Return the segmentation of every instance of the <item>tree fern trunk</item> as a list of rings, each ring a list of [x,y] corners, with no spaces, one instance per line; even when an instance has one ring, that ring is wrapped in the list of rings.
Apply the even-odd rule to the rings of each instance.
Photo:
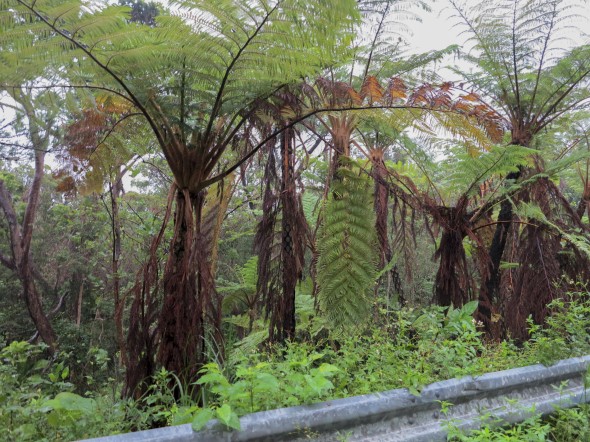
[[[500,328],[492,326],[492,315],[496,309],[497,302],[498,302],[501,278],[500,266],[506,245],[509,229],[511,226],[513,218],[512,202],[506,198],[501,204],[500,210],[497,221],[496,228],[489,250],[489,261],[487,273],[484,275],[480,290],[477,316],[482,321],[487,332],[494,335],[493,331],[500,332]],[[510,172],[506,177],[507,180],[517,180],[521,174],[521,170],[515,172]],[[501,336],[494,336],[493,337],[498,338]]]
[[[158,353],[158,361],[163,367],[179,376],[181,380],[186,382],[192,380],[205,360],[205,309],[209,304],[212,289],[211,282],[205,275],[207,264],[199,250],[199,238],[201,231],[201,217],[204,200],[202,192],[195,194],[188,191],[178,189],[176,195],[176,208],[173,237],[163,277],[164,299],[158,323],[160,338],[160,345]]]
[[[167,228],[176,191],[176,185],[172,185],[169,192],[163,221],[158,234],[151,241],[148,260],[138,273],[135,284],[129,293],[134,297],[130,307],[128,334],[127,338],[128,364],[126,368],[125,383],[123,397],[133,397],[137,400],[143,396],[148,390],[151,379],[156,369],[157,335],[157,328],[155,324],[158,315],[161,287],[160,283],[158,251]]]
[[[590,219],[590,183],[586,185],[583,194],[579,202],[576,212],[579,218],[583,218],[583,217],[586,212]]]
[[[372,174],[374,182],[374,207],[376,219],[375,226],[379,248],[379,266],[381,270],[391,261],[393,256],[388,234],[389,214],[389,202],[390,192],[386,184],[387,171],[383,159],[383,150],[376,148],[371,151],[372,167]],[[403,306],[404,300],[402,290],[401,279],[399,274],[397,265],[394,265],[392,269],[385,275],[388,281],[388,288],[392,282],[394,291],[397,293],[397,299]],[[375,284],[375,296],[377,297],[380,284]]]
[[[470,300],[471,282],[463,240],[467,235],[469,223],[466,213],[468,199],[464,194],[458,201],[455,207],[443,207],[437,208],[437,221],[443,229],[441,240],[438,248],[435,254],[435,258],[440,258],[439,268],[435,280],[435,298],[438,305],[460,307]]]
[[[282,299],[273,312],[271,321],[276,327],[271,327],[276,334],[272,340],[281,341],[294,338],[295,332],[295,291],[298,278],[298,266],[295,251],[295,241],[299,240],[296,222],[297,215],[296,188],[294,178],[294,165],[293,138],[292,131],[286,130],[282,136],[281,158],[282,162],[281,199],[282,213],[281,227],[282,233],[281,262],[282,284]]]
[[[392,255],[388,234],[388,213],[389,191],[383,183],[386,178],[386,173],[385,166],[383,162],[383,151],[379,149],[374,149],[371,153],[373,163],[372,170],[375,188],[374,193],[374,208],[376,216],[376,229],[380,252],[379,264],[382,269],[391,259]]]
[[[514,284],[512,297],[506,297],[504,314],[507,331],[512,338],[523,341],[528,339],[527,320],[529,315],[536,324],[544,324],[548,311],[547,305],[555,299],[565,297],[571,287],[564,276],[568,275],[578,283],[588,283],[587,265],[582,269],[570,268],[568,261],[563,259],[564,246],[561,235],[545,223],[538,221],[529,223],[521,231],[518,237],[516,262],[520,265],[512,271]],[[574,229],[579,231],[583,229],[580,219],[568,200],[562,196],[559,188],[548,178],[541,178],[534,182],[520,197],[524,202],[538,207],[542,212],[544,217],[551,222],[562,225],[562,229],[568,229],[566,222]],[[577,258],[578,263],[588,261],[581,256]],[[537,173],[543,170],[542,159],[537,159],[541,166]]]

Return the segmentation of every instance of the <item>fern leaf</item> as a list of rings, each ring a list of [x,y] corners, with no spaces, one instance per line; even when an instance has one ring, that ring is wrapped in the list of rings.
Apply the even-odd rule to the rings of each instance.
[[[318,245],[320,253],[318,264],[318,280],[319,290],[318,295],[321,311],[336,329],[360,323],[369,314],[371,303],[369,293],[373,286],[377,273],[377,261],[375,223],[372,202],[371,187],[366,177],[343,167],[338,170],[340,179],[334,183],[332,195],[326,204],[324,220],[320,230]]]

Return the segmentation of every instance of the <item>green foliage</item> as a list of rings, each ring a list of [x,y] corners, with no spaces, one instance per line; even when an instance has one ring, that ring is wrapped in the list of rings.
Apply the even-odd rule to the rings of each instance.
[[[465,57],[477,66],[479,70],[461,74],[469,81],[492,98],[510,120],[535,121],[534,130],[538,131],[546,124],[588,95],[587,89],[583,85],[587,82],[589,70],[588,45],[568,51],[562,43],[566,33],[576,27],[580,1],[573,1],[566,5],[555,0],[513,1],[498,0],[485,3],[455,0],[452,2],[458,20],[463,26],[470,40],[471,52]],[[516,132],[524,128],[515,127]]]
[[[490,351],[487,357],[480,360],[477,355],[485,350],[472,317],[476,304],[470,303],[460,309],[452,309],[445,313],[444,309],[432,308],[420,311],[406,309],[396,313],[386,331],[374,327],[360,335],[340,339],[337,351],[332,345],[314,345],[307,343],[292,343],[269,352],[251,351],[232,363],[228,374],[216,363],[206,365],[197,383],[205,387],[206,405],[214,411],[200,411],[195,418],[200,426],[205,416],[213,417],[217,408],[226,404],[239,416],[246,413],[404,387],[417,395],[424,385],[434,381],[488,370],[487,361],[495,351]],[[517,360],[518,352],[504,351],[501,369]]]
[[[322,312],[336,328],[355,325],[363,322],[370,311],[371,305],[370,292],[374,285],[377,274],[376,264],[377,258],[375,251],[376,247],[375,216],[373,210],[371,188],[366,176],[356,171],[342,166],[338,171],[339,179],[333,183],[332,194],[327,201],[318,241],[319,257],[317,278],[319,289],[318,298]]]
[[[549,422],[551,426],[550,437],[556,442],[570,442],[590,440],[590,405],[583,404],[578,407],[569,409],[561,409],[556,411],[555,415],[549,418]]]
[[[578,229],[572,231],[547,218],[541,207],[534,203],[519,202],[514,211],[520,215],[520,216],[529,218],[534,222],[548,227],[553,230],[574,247],[590,259],[590,239],[587,235],[580,233]]]
[[[68,381],[71,374],[69,368],[62,362],[51,362],[42,358],[45,347],[32,345],[25,342],[16,341],[0,350],[0,426],[3,430],[2,440],[11,441],[55,441],[81,439],[130,429],[124,418],[124,407],[122,403],[116,403],[106,394],[95,399],[78,395],[72,392],[74,385]]]
[[[201,0],[171,2],[169,11],[164,11],[155,18],[155,27],[128,22],[130,8],[113,6],[87,8],[82,2],[74,1],[47,0],[28,2],[6,0],[0,3],[2,14],[0,23],[3,51],[3,78],[10,83],[47,74],[46,65],[70,66],[71,81],[80,82],[90,77],[103,86],[112,87],[127,95],[130,90],[145,107],[160,85],[168,87],[160,106],[173,121],[187,122],[197,131],[208,130],[209,119],[241,110],[255,99],[266,95],[279,86],[291,83],[341,59],[347,51],[352,25],[359,19],[354,1],[309,1],[291,0],[279,2],[264,0],[245,2],[226,0],[214,2]],[[72,59],[85,60],[80,66],[72,66]],[[50,30],[53,25],[59,30],[59,34]],[[125,80],[125,89],[116,78]]]
[[[587,330],[590,325],[590,295],[584,291],[570,294],[568,301],[555,301],[551,306],[551,316],[545,328],[533,327],[531,341],[522,350],[507,342],[496,345],[484,345],[472,315],[477,305],[473,301],[460,309],[432,307],[420,310],[405,308],[383,316],[384,327],[368,327],[362,334],[341,338],[336,347],[333,341],[315,343],[296,342],[264,351],[253,349],[225,367],[212,363],[206,364],[193,385],[180,385],[178,378],[165,370],[158,370],[147,394],[138,401],[116,401],[104,391],[89,397],[73,394],[68,367],[62,363],[51,364],[40,357],[44,348],[17,341],[0,350],[0,423],[6,430],[6,440],[68,440],[164,425],[191,423],[196,430],[201,429],[213,418],[228,428],[239,429],[239,416],[253,412],[405,387],[417,395],[424,385],[440,380],[553,360],[590,352]],[[537,441],[541,434],[559,441],[583,440],[588,433],[587,407],[560,411],[547,422],[535,416],[516,426],[497,431],[487,424],[481,430],[465,435],[449,424],[450,435],[457,440],[494,441]],[[203,409],[194,402],[192,394],[198,385],[204,405]],[[97,351],[97,361],[103,359]]]
[[[541,363],[549,365],[561,359],[584,355],[590,353],[590,341],[587,331],[590,326],[590,293],[582,288],[576,292],[568,293],[568,300],[558,299],[549,304],[550,315],[545,326],[540,326],[529,321],[531,340],[526,343],[524,349],[510,349],[508,343],[503,343],[492,352],[496,354],[492,359],[490,369],[495,369],[493,360],[504,359],[504,364],[510,360],[516,361],[521,358],[523,364]],[[546,419],[531,409],[531,417],[513,427],[497,428],[498,423],[486,423],[486,415],[482,419],[482,428],[465,435],[450,423],[449,428],[450,440],[486,442],[530,441],[532,442],[550,440],[558,442],[570,442],[586,440],[590,437],[589,414],[590,408],[586,404],[570,409],[558,409],[553,415]],[[487,361],[490,348],[482,355]]]
[[[532,416],[522,422],[510,427],[498,428],[485,424],[479,429],[465,434],[452,424],[448,426],[448,439],[452,441],[475,442],[544,442],[548,440],[555,442],[570,442],[587,441],[590,437],[590,408],[586,403],[574,408],[556,410],[554,414],[545,419],[531,410]]]
[[[509,173],[517,171],[519,166],[529,165],[534,149],[518,146],[501,146],[495,145],[490,151],[474,154],[462,148],[451,150],[449,157],[435,167],[439,170],[441,187],[445,193],[455,196],[464,194],[471,196],[480,191],[480,185],[491,178],[497,176],[505,176]],[[494,197],[499,196],[494,193]]]
[[[302,200],[302,205],[304,214],[307,222],[309,226],[315,227],[317,223],[318,213],[321,207],[320,202],[320,198],[312,192],[308,191],[303,193]]]
[[[466,435],[456,428],[451,425],[449,428],[448,440],[452,441],[487,442],[545,442],[550,433],[550,426],[542,421],[541,416],[535,415],[512,427],[500,430],[491,428],[490,426],[484,425],[481,429],[473,431]]]
[[[288,346],[283,360],[257,361],[257,355],[246,358],[236,365],[233,382],[227,378],[216,363],[207,364],[202,371],[202,375],[196,383],[205,387],[204,394],[209,409],[198,411],[193,421],[193,428],[202,428],[209,419],[216,417],[224,424],[232,428],[239,428],[238,415],[285,406],[309,403],[328,398],[334,386],[330,379],[340,370],[332,364],[315,362],[325,357],[320,353],[307,353],[307,349],[297,346]]]
[[[530,324],[531,340],[519,349],[510,341],[485,345],[472,315],[477,303],[449,309],[433,307],[384,310],[373,283],[394,266],[406,271],[406,300],[429,303],[434,275],[426,240],[435,209],[460,195],[470,197],[465,219],[474,217],[482,198],[495,203],[507,195],[518,202],[519,193],[541,178],[571,177],[575,166],[581,182],[589,176],[579,167],[588,157],[588,150],[571,150],[571,140],[587,137],[587,131],[568,131],[568,122],[556,120],[587,103],[590,46],[566,50],[558,43],[574,12],[555,0],[495,0],[483,3],[451,1],[472,38],[472,51],[465,57],[478,68],[464,74],[468,86],[444,84],[440,89],[465,90],[462,104],[472,101],[470,120],[493,117],[511,132],[513,145],[489,147],[492,133],[467,123],[449,95],[430,95],[438,86],[425,86],[422,93],[405,86],[418,82],[415,69],[439,62],[456,51],[456,46],[406,58],[397,37],[406,22],[417,18],[413,6],[428,8],[426,1],[282,0],[174,0],[161,8],[133,0],[119,0],[120,5],[76,0],[0,0],[0,90],[4,90],[0,128],[0,178],[12,194],[18,219],[23,217],[31,180],[30,165],[13,166],[13,140],[27,135],[27,114],[18,108],[12,123],[13,102],[5,99],[20,85],[50,131],[48,152],[61,143],[62,130],[84,109],[116,126],[108,133],[98,124],[104,150],[90,145],[68,164],[79,175],[83,167],[95,192],[103,192],[104,176],[114,178],[133,153],[142,154],[141,193],[128,192],[120,198],[122,250],[116,279],[111,268],[114,255],[108,197],[56,193],[57,179],[45,179],[31,255],[46,313],[63,294],[66,301],[50,318],[59,338],[60,352],[55,360],[44,360],[44,348],[16,341],[0,350],[0,427],[8,440],[64,440],[189,422],[197,431],[214,418],[227,428],[239,429],[239,416],[251,412],[403,387],[416,395],[432,381],[589,353],[590,304],[585,293],[551,303],[546,325]],[[174,373],[158,369],[145,395],[137,400],[119,400],[122,379],[115,339],[113,289],[117,279],[125,329],[130,297],[126,294],[161,224],[163,197],[171,177],[165,161],[174,172],[176,183],[196,194],[226,168],[236,164],[236,185],[220,238],[216,286],[205,316],[221,315],[227,351],[224,365],[205,363],[199,377],[182,384]],[[302,270],[295,300],[297,325],[293,343],[265,349],[269,333],[257,287],[257,257],[250,258],[254,219],[262,213],[259,194],[265,186],[260,167],[271,141],[242,165],[237,160],[276,127],[273,118],[294,118],[297,85],[303,78],[309,88],[318,73],[330,86],[332,97],[317,105],[365,102],[357,73],[379,72],[369,96],[388,94],[425,108],[320,113],[297,127],[295,175],[310,233],[306,238],[316,268]],[[345,162],[329,190],[322,187],[333,171],[327,157],[313,152],[337,132],[333,119],[347,123],[354,153],[380,149],[391,186],[389,208],[397,233],[391,263],[378,273],[372,184],[367,173],[371,160]],[[34,329],[23,303],[16,303],[21,287],[7,259],[11,248],[0,243],[0,337],[7,340],[28,339]],[[534,440],[558,436],[588,438],[587,408],[560,412],[552,428],[537,418],[502,432],[498,439],[486,428],[470,436],[483,440]],[[522,197],[515,213],[546,228],[590,257],[587,232],[551,218],[534,202]],[[453,139],[444,159],[425,148],[442,126]],[[481,226],[481,244],[471,235],[464,240],[471,270],[476,268],[488,226]],[[520,182],[500,186],[505,175],[534,164],[543,174],[522,174]],[[152,130],[158,135],[165,160],[149,151]],[[578,200],[583,187],[570,187],[562,206]],[[179,250],[175,243],[156,252],[160,260]],[[0,236],[8,238],[7,221],[0,216]],[[151,285],[160,304],[161,283]],[[432,114],[426,108],[441,105],[446,111]],[[171,221],[162,244],[170,243],[172,225]],[[467,90],[477,90],[493,109]],[[508,271],[517,264],[506,262],[501,268]]]
[[[560,359],[590,354],[590,336],[587,332],[590,328],[590,293],[582,291],[569,293],[569,299],[556,299],[547,306],[550,313],[544,326],[535,325],[530,318],[528,322],[531,339],[526,345],[534,362],[538,362],[548,365]]]
[[[224,308],[229,309],[229,307],[238,305],[240,302],[246,307],[250,306],[253,302],[249,299],[255,297],[258,277],[257,271],[258,261],[258,256],[253,256],[237,271],[237,275],[239,282],[234,283],[221,281],[218,287],[218,291],[224,295],[223,300]]]

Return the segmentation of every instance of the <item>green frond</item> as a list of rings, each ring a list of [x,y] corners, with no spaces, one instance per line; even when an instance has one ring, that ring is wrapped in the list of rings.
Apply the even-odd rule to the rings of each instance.
[[[321,207],[320,203],[320,199],[317,195],[310,191],[305,191],[302,196],[302,204],[304,215],[309,226],[315,226],[317,223],[318,215]]]
[[[536,152],[535,150],[519,146],[495,146],[489,151],[474,156],[463,148],[452,150],[451,155],[443,163],[440,171],[442,188],[451,195],[462,195],[466,193],[470,196],[479,191],[479,185],[493,177],[504,176],[511,172],[517,171],[519,166],[525,166],[530,164],[531,158]]]
[[[400,76],[404,76],[417,69],[423,69],[434,64],[442,61],[448,56],[458,53],[459,47],[456,45],[451,45],[440,50],[436,50],[418,54],[413,54],[393,59],[391,57],[383,62],[381,73],[384,77]]]
[[[495,107],[502,108],[506,116],[514,123],[518,118],[523,122],[535,121],[535,127],[541,128],[572,106],[589,97],[587,85],[590,68],[589,49],[585,46],[570,51],[567,44],[568,36],[583,29],[576,29],[576,22],[581,13],[582,0],[567,2],[559,0],[496,0],[482,3],[456,0],[452,0],[456,17],[469,39],[470,51],[466,58],[480,69],[473,72],[459,72],[469,83],[491,99]]]
[[[267,342],[269,337],[268,326],[261,321],[256,321],[254,328],[255,328],[250,334],[235,344],[234,348],[229,351],[228,362],[230,364],[237,362],[246,355],[250,354],[258,349],[262,343]]]
[[[258,261],[258,256],[253,256],[244,264],[240,271],[241,277],[245,285],[255,288],[257,283],[258,275],[257,271]]]
[[[515,208],[515,213],[523,219],[528,219],[532,223],[545,226],[552,230],[557,234],[565,241],[569,243],[590,259],[590,240],[588,236],[578,231],[573,231],[564,226],[563,227],[549,220],[543,211],[543,209],[536,204],[531,202],[528,203],[520,201]]]
[[[318,279],[319,291],[318,295],[321,311],[335,329],[359,324],[366,317],[370,310],[371,302],[369,295],[374,283],[377,272],[376,235],[374,226],[375,220],[372,204],[371,186],[366,177],[353,170],[343,167],[338,170],[340,179],[335,182],[332,189],[333,193],[326,204],[324,219],[320,229],[318,244],[320,254],[318,262]]]
[[[277,88],[297,81],[341,60],[347,49],[352,29],[358,18],[355,0],[257,0],[249,2],[230,0],[210,1],[201,0],[172,2],[170,10],[159,14],[154,27],[129,22],[129,7],[89,7],[79,1],[41,0],[3,0],[0,4],[0,72],[4,85],[41,78],[63,77],[66,68],[69,82],[76,84],[86,84],[90,81],[98,82],[126,95],[132,94],[137,101],[147,107],[150,98],[155,98],[172,124],[182,121],[190,125],[186,132],[209,130],[212,120],[237,114],[257,99],[265,97]]]

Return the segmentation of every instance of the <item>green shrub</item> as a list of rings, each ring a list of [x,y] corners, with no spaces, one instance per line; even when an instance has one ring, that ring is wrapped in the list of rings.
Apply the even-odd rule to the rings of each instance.
[[[99,395],[96,399],[80,396],[72,392],[74,385],[69,382],[70,370],[59,358],[51,362],[43,357],[46,347],[42,345],[32,345],[26,342],[15,341],[0,350],[0,426],[3,430],[0,439],[8,441],[54,441],[79,439],[128,430],[124,417],[124,407],[122,403],[116,403],[107,395]]]

